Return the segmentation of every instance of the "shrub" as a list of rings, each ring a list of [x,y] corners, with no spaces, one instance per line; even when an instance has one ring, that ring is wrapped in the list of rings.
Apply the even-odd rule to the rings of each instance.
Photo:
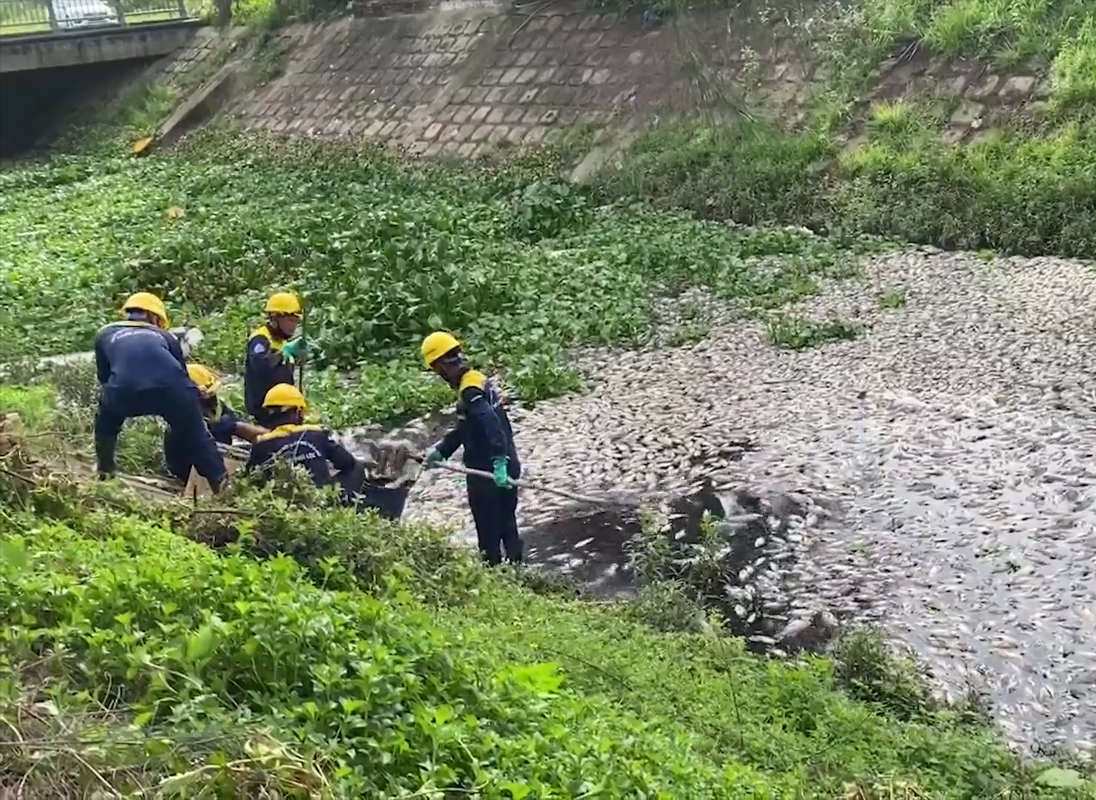
[[[810,133],[791,136],[768,124],[745,122],[711,124],[693,120],[680,120],[659,125],[644,132],[628,149],[623,163],[607,168],[596,180],[607,198],[622,197],[653,198],[670,206],[689,209],[704,218],[727,220],[749,225],[788,221],[817,226],[829,217],[822,168],[832,152],[829,144],[822,136]]]
[[[444,602],[455,605],[465,602],[478,585],[480,574],[470,551],[455,544],[446,531],[388,522],[372,514],[339,507],[334,499],[323,497],[306,477],[292,476],[288,480],[294,482],[292,502],[283,499],[287,478],[279,476],[260,489],[249,486],[245,480],[233,482],[228,496],[217,499],[216,508],[179,511],[174,526],[196,541],[221,549],[237,550],[263,559],[285,554],[297,561],[317,585],[341,589],[359,589],[377,595],[405,592],[432,603]],[[315,513],[322,512],[324,521],[322,528],[315,525]]]
[[[599,789],[615,796],[668,792],[677,795],[727,796],[721,769],[694,755],[690,735],[663,722],[657,726],[613,710],[605,701],[573,692],[555,664],[544,662],[502,664],[454,652],[453,644],[412,606],[315,588],[291,559],[279,558],[259,562],[233,554],[220,555],[132,518],[114,518],[109,530],[91,539],[60,525],[37,525],[25,538],[4,534],[5,561],[0,567],[0,614],[5,630],[5,660],[10,665],[48,660],[57,690],[88,696],[107,708],[125,708],[141,729],[186,731],[222,725],[243,725],[261,714],[277,742],[336,765],[327,776],[339,796],[400,796],[416,793],[482,792],[487,796],[572,796]],[[214,775],[230,771],[215,755],[206,763],[184,765]]]
[[[769,127],[763,135],[706,128],[684,123],[671,134],[657,129],[641,137],[624,156],[623,163],[598,178],[606,197],[648,195],[691,210],[699,216],[743,222],[772,219],[841,234],[864,233],[954,249],[988,248],[1005,253],[1090,256],[1096,249],[1096,129],[1076,121],[1040,139],[1006,133],[974,145],[943,145],[933,136],[908,138],[906,129],[877,124],[872,139],[844,154],[812,133],[793,133]]]

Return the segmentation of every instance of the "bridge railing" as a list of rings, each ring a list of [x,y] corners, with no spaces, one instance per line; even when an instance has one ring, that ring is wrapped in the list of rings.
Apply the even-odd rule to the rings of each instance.
[[[190,17],[184,0],[0,0],[0,36],[27,35],[56,32],[76,32],[162,21],[186,19]]]

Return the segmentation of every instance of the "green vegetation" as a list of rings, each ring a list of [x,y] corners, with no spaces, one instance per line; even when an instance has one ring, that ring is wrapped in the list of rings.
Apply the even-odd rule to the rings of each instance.
[[[168,504],[157,507],[111,485],[73,485],[50,464],[26,466],[27,455],[44,455],[47,436],[0,441],[0,622],[2,626],[0,705],[6,761],[0,789],[21,783],[32,797],[72,797],[117,790],[134,797],[449,797],[470,794],[491,798],[606,797],[998,797],[1016,791],[1027,797],[1083,798],[1083,775],[1071,769],[1022,768],[969,708],[937,708],[909,663],[890,661],[873,638],[852,638],[842,646],[838,662],[814,658],[772,663],[744,653],[741,643],[715,634],[690,634],[698,608],[681,585],[656,581],[644,591],[660,602],[616,607],[531,592],[537,577],[483,568],[439,532],[326,508],[315,495],[296,507],[245,486],[225,509]],[[5,390],[2,401],[40,432],[62,424],[45,387]],[[645,608],[655,613],[659,634],[645,624]]]
[[[622,160],[598,177],[606,197],[655,197],[675,208],[688,208],[703,217],[754,224],[773,222],[802,224],[823,232],[862,232],[953,249],[991,248],[1006,253],[1090,256],[1096,251],[1096,12],[1092,2],[1038,0],[863,0],[850,6],[811,2],[780,4],[789,25],[813,42],[829,77],[812,91],[805,119],[794,128],[741,119],[731,123],[704,118],[663,122],[633,140]],[[948,57],[989,59],[989,72],[968,71],[979,85],[996,73],[999,89],[1011,75],[1047,75],[1036,102],[965,144],[945,144],[941,139],[954,112],[975,119],[994,108],[965,101],[941,80],[928,95],[889,99],[890,89],[865,109],[863,99],[876,88],[879,67],[887,58],[899,57],[925,64]]]
[[[819,346],[829,342],[856,339],[863,333],[863,326],[859,323],[836,319],[817,321],[791,315],[779,314],[766,320],[766,328],[770,341],[779,347],[796,350]]]
[[[888,289],[878,295],[877,302],[880,308],[890,310],[895,310],[904,307],[907,301],[907,291],[905,287],[900,286],[896,286]]]
[[[770,308],[815,290],[815,277],[848,270],[843,245],[791,230],[733,229],[640,204],[601,205],[591,192],[556,179],[557,163],[548,151],[473,169],[404,164],[380,152],[241,139],[210,132],[181,151],[144,159],[96,160],[73,157],[0,174],[4,203],[0,223],[0,301],[9,312],[0,321],[0,361],[87,349],[98,326],[115,317],[122,297],[141,288],[164,293],[174,323],[198,324],[206,335],[199,357],[214,366],[238,372],[249,328],[260,322],[264,296],[285,286],[302,292],[309,308],[307,332],[318,353],[315,366],[329,370],[311,382],[313,396],[336,426],[410,415],[450,402],[449,391],[423,371],[417,359],[417,341],[434,327],[451,328],[466,338],[477,363],[504,369],[508,383],[527,400],[541,399],[580,387],[565,358],[570,346],[586,344],[638,345],[655,331],[654,298],[703,283],[719,298],[741,301],[746,308]],[[358,370],[350,392],[335,370]],[[761,265],[770,256],[784,256],[776,271]]]
[[[1092,256],[1096,242],[1096,7],[1079,0],[865,0],[821,25],[835,69],[807,119],[793,130],[757,121],[676,120],[646,130],[617,163],[580,188],[560,179],[568,152],[544,149],[471,164],[409,164],[376,149],[202,133],[178,149],[140,159],[104,157],[149,131],[176,97],[152,86],[105,110],[90,139],[97,157],[70,155],[0,171],[0,411],[20,413],[26,438],[0,440],[0,791],[20,785],[33,797],[114,796],[203,797],[770,798],[1085,798],[1096,789],[1085,773],[1067,764],[1024,766],[998,742],[976,699],[952,708],[935,704],[913,663],[892,658],[873,635],[849,635],[828,658],[763,661],[720,633],[720,608],[704,605],[724,570],[715,536],[687,565],[673,544],[646,532],[632,546],[645,585],[632,605],[596,604],[550,574],[483,568],[439,531],[351,514],[298,484],[258,490],[240,481],[213,507],[143,499],[123,487],[84,482],[96,385],[87,364],[42,371],[31,365],[42,355],[83,350],[129,291],[163,292],[174,318],[204,330],[201,361],[235,373],[265,295],[284,287],[304,294],[315,352],[309,399],[335,427],[411,416],[451,402],[451,393],[424,372],[416,357],[418,337],[439,326],[465,337],[473,358],[530,401],[582,388],[567,356],[579,346],[686,345],[708,335],[702,306],[681,302],[667,331],[654,301],[699,286],[758,320],[775,346],[799,350],[865,334],[856,321],[806,319],[784,307],[816,290],[819,279],[846,276],[875,235],[992,252]],[[1000,69],[1042,58],[1051,77],[1048,103],[1026,129],[1007,126],[973,145],[943,145],[939,138],[957,98],[917,97],[857,105],[872,68],[898,48],[989,59]],[[290,20],[322,18],[336,6],[302,0],[219,2],[215,12],[262,31]],[[127,428],[119,455],[124,471],[148,474],[158,467],[159,427],[150,421]],[[276,76],[285,56],[268,36],[256,48],[258,73]],[[907,290],[897,285],[878,294],[881,310],[905,306]]]
[[[953,0],[945,3],[933,0],[864,0],[864,26],[881,40],[914,39],[922,41],[934,53],[945,56],[989,57],[1002,66],[1013,66],[1035,60],[1051,64],[1055,92],[1064,103],[1096,101],[1096,14],[1091,3],[1081,0]]]
[[[44,375],[37,376],[34,385],[14,387],[0,384],[0,412],[9,409],[18,409],[25,422],[41,432],[48,432],[64,442],[69,454],[93,455],[91,430],[98,394],[98,387],[93,367],[88,364],[53,369]],[[158,421],[143,419],[127,423],[125,435],[121,437],[117,454],[119,469],[130,474],[158,473],[162,468],[162,428]],[[21,376],[5,376],[5,382],[17,379]]]
[[[848,152],[841,152],[839,140],[815,132],[793,133],[760,123],[717,126],[687,122],[670,123],[644,133],[630,148],[622,164],[601,175],[604,197],[659,197],[669,206],[691,209],[698,215],[750,224],[793,222],[831,233],[863,232],[954,249],[990,248],[1005,253],[1089,256],[1096,251],[1096,127],[1072,123],[1041,139],[1003,131],[985,143],[963,146],[942,146],[936,129],[921,117],[909,122],[917,136],[887,128],[870,129],[866,143]]]

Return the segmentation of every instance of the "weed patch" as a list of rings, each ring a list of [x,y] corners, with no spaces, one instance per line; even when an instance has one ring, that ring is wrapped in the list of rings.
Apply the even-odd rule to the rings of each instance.
[[[791,315],[781,314],[767,318],[765,325],[768,337],[773,344],[786,349],[797,350],[820,346],[828,342],[856,339],[863,333],[863,324],[837,319],[817,321]]]
[[[878,294],[876,301],[880,308],[887,310],[895,310],[905,307],[907,300],[907,291],[904,287],[896,286],[888,289]]]
[[[1091,38],[1096,15],[1091,5],[1081,0],[1058,2],[1039,0],[1020,2],[1016,0],[953,0],[941,3],[924,0],[905,2],[898,0],[868,0],[863,3],[863,23],[872,36],[885,40],[916,38],[924,42],[933,52],[946,57],[979,57],[992,59],[1002,66],[1011,66],[1039,60],[1050,61],[1055,72],[1073,75],[1079,80],[1091,82],[1092,71],[1084,73],[1080,59],[1091,58],[1096,49]],[[1062,85],[1059,100],[1066,103],[1086,99],[1084,92],[1074,96]]]

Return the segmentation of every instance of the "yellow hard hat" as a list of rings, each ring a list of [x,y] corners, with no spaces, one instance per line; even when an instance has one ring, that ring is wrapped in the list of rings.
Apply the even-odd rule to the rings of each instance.
[[[298,315],[302,314],[302,307],[297,295],[290,293],[280,292],[270,296],[266,302],[264,311],[273,314]]]
[[[219,380],[214,372],[203,365],[193,363],[187,365],[187,373],[191,380],[199,387],[211,393],[216,393],[220,386]]]
[[[169,323],[165,306],[161,299],[151,293],[145,292],[139,292],[130,296],[125,302],[122,307],[122,312],[135,311],[144,311],[154,314],[162,320],[162,327],[168,327]]]
[[[263,403],[263,408],[280,408],[289,407],[304,410],[308,408],[306,402],[300,391],[294,386],[290,384],[277,384],[266,393]]]
[[[460,343],[452,334],[442,331],[436,331],[425,337],[421,346],[421,354],[426,366],[431,367],[439,358],[460,347]]]

